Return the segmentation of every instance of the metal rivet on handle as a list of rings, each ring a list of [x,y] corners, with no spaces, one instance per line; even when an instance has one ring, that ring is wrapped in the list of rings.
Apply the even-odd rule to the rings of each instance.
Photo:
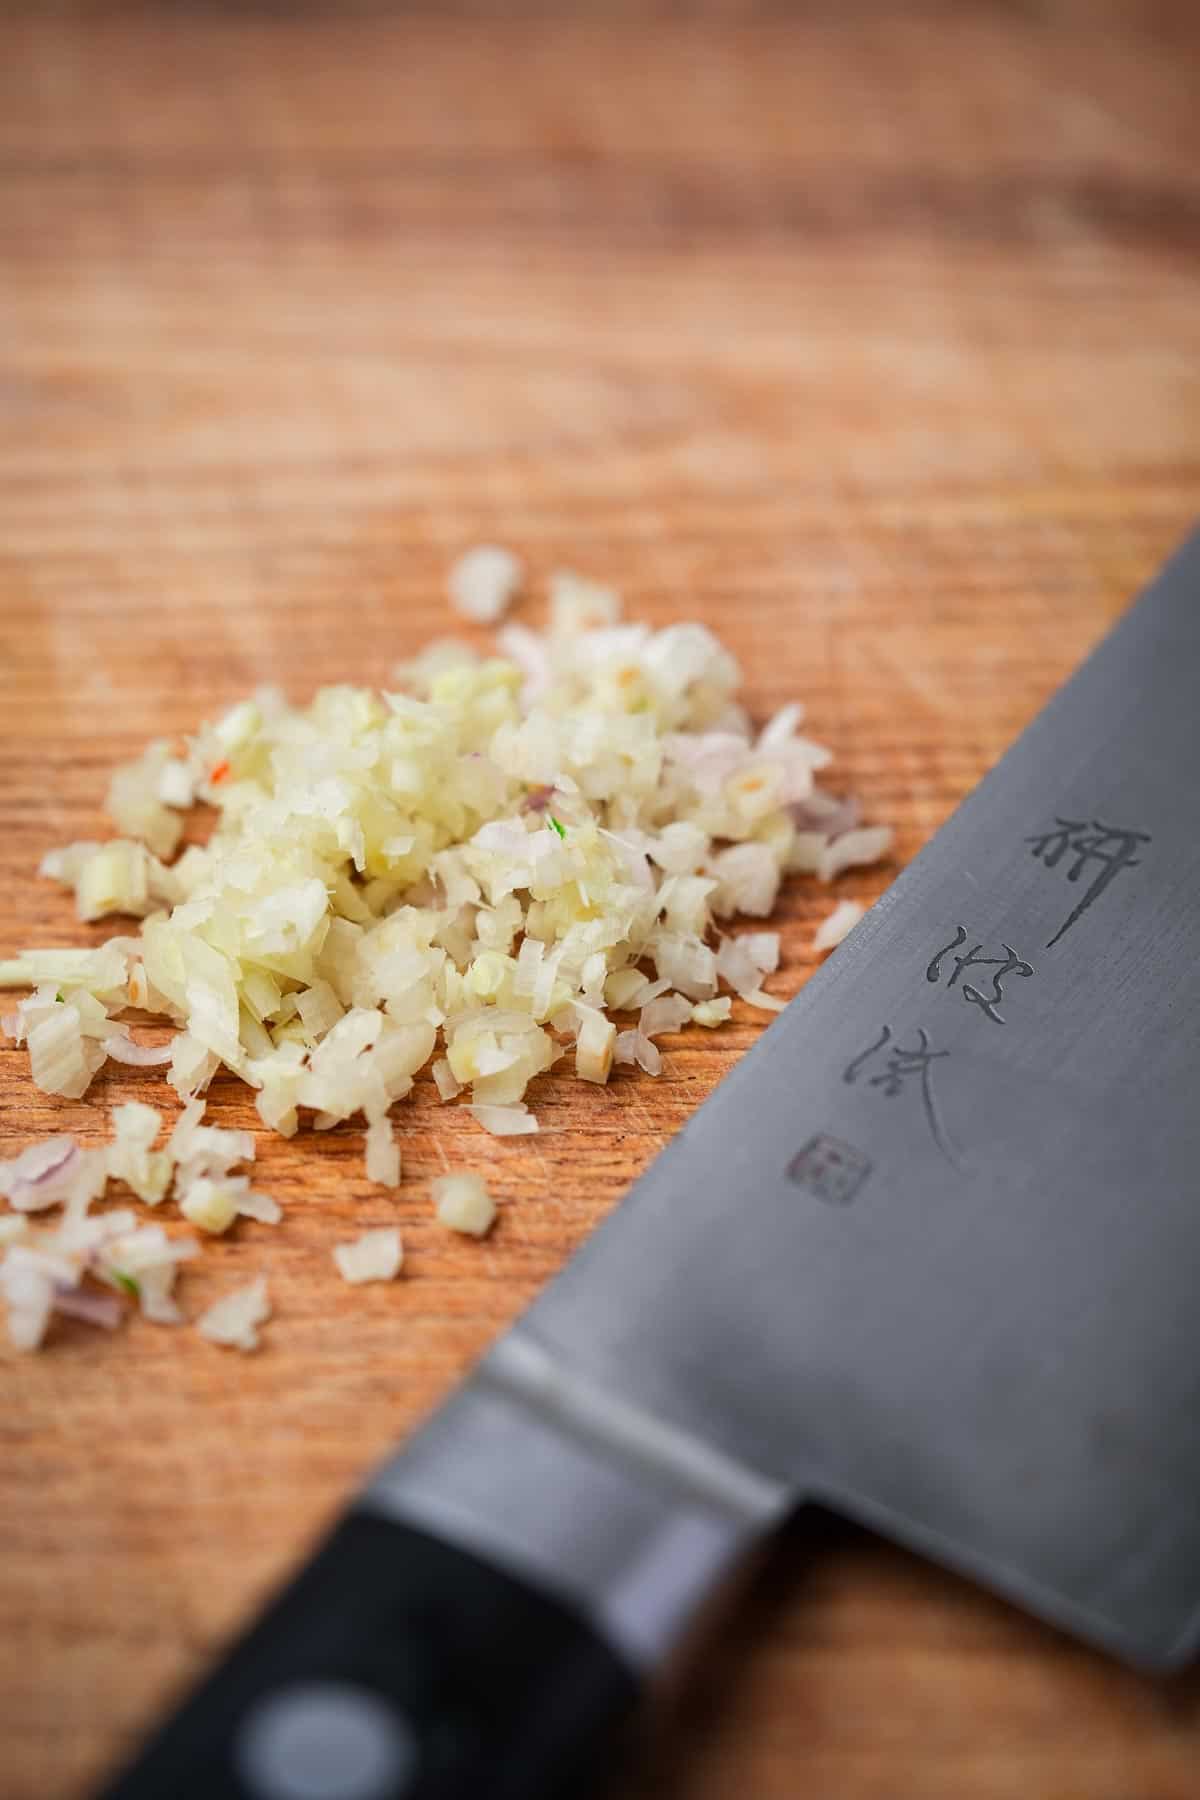
[[[256,1800],[400,1800],[417,1774],[418,1751],[416,1737],[407,1719],[379,1694],[347,1683],[303,1682],[272,1691],[257,1702],[241,1722],[234,1744],[235,1769]]]

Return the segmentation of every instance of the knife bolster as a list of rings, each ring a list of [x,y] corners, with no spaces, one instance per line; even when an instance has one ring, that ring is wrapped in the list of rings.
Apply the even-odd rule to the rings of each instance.
[[[516,1578],[529,1580],[578,1610],[622,1661],[647,1674],[670,1658],[700,1608],[792,1506],[792,1492],[574,1375],[529,1333],[513,1330],[394,1459],[382,1468],[359,1499],[359,1507],[403,1521],[489,1561]]]

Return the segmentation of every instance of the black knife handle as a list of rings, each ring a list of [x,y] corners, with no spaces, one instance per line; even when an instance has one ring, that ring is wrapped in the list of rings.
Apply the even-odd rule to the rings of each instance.
[[[313,1559],[123,1774],[103,1792],[102,1800],[568,1800],[587,1794],[610,1763],[638,1694],[632,1674],[586,1623],[564,1605],[469,1554],[399,1521],[353,1512],[340,1523]]]

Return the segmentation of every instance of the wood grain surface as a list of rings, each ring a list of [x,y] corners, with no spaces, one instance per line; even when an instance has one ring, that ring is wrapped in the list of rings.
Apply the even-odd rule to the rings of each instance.
[[[639,617],[707,620],[741,656],[756,711],[802,696],[844,782],[913,854],[1100,634],[1200,510],[1200,119],[1194,6],[1086,4],[457,7],[0,6],[0,947],[88,939],[34,868],[46,847],[101,832],[106,770],[153,735],[176,733],[267,677],[302,695],[326,679],[371,680],[449,622],[441,585],[448,557],[481,537],[514,544],[539,579],[564,562],[619,585]],[[0,1357],[0,1795],[25,1800],[77,1795],[290,1565],[396,1433],[414,1422],[559,1265],[755,1036],[750,1014],[724,1033],[679,1039],[659,1083],[544,1084],[539,1139],[500,1146],[423,1089],[399,1117],[407,1175],[396,1199],[365,1185],[358,1129],[286,1143],[260,1132],[261,1181],[287,1208],[277,1231],[247,1222],[184,1279],[189,1307],[262,1270],[278,1312],[253,1359],[138,1322],[112,1339],[64,1322],[41,1358]],[[793,1535],[622,1795],[690,1800],[1184,1800],[1200,1791],[1200,1685],[1143,1681],[865,1535],[832,1523]],[[77,1104],[34,1093],[23,1053],[0,1049],[0,1155],[56,1128],[98,1140],[111,1101],[171,1098],[152,1072],[116,1071]],[[487,1167],[505,1210],[483,1246],[451,1238],[431,1222],[427,1181],[445,1165]],[[335,1279],[328,1248],[348,1230],[397,1219],[410,1261],[394,1287],[350,1291]],[[827,893],[801,881],[785,897],[783,993],[802,984]],[[228,1123],[257,1123],[233,1084],[216,1084],[212,1110]],[[870,899],[884,871],[838,885]]]

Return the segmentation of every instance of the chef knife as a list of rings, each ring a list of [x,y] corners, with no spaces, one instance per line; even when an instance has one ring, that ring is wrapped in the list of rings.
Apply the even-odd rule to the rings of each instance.
[[[639,1693],[680,1643],[703,1603],[784,1520],[819,1502],[971,1576],[1059,1626],[1148,1671],[1176,1669],[1200,1640],[1200,555],[1199,532],[640,1180],[622,1205],[426,1425],[373,1479],[306,1569],[108,1793],[112,1800],[539,1800],[581,1794]]]

